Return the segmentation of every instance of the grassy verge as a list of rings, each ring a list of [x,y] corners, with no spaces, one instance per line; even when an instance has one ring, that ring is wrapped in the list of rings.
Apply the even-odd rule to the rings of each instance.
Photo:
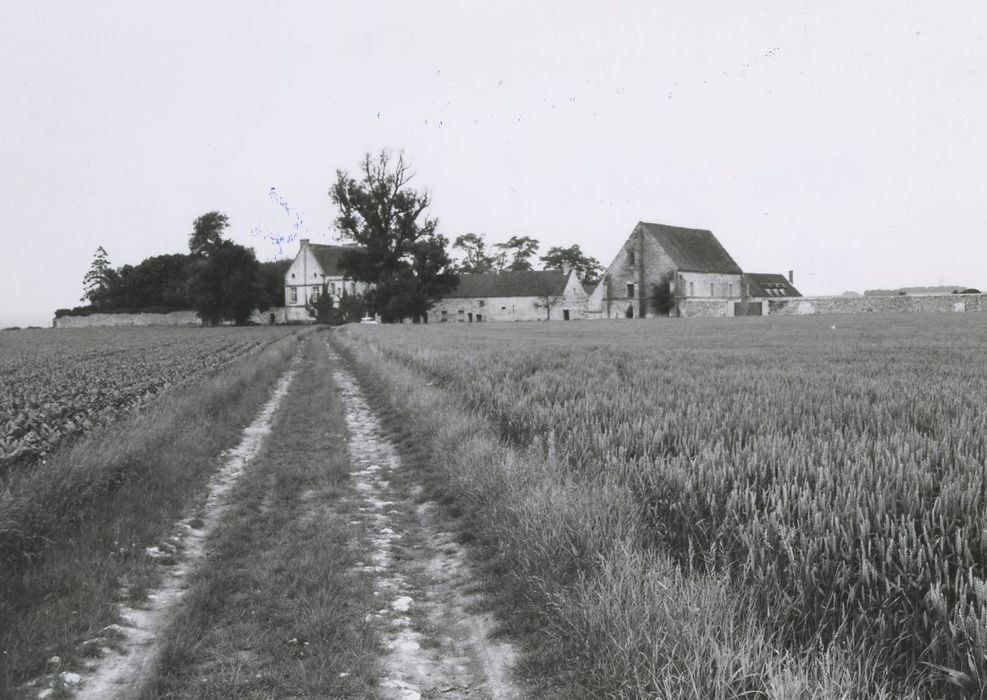
[[[219,463],[219,453],[235,444],[243,427],[251,421],[297,349],[298,337],[291,336],[204,381],[179,388],[144,412],[101,428],[29,471],[9,478],[0,492],[0,697],[14,697],[21,683],[49,669],[49,658],[59,656],[61,668],[75,668],[82,662],[80,644],[117,620],[116,602],[122,594],[138,600],[155,577],[156,565],[143,554],[146,547],[161,542],[192,500],[201,493]]]
[[[581,477],[542,445],[505,445],[487,418],[471,413],[461,397],[435,386],[420,374],[385,357],[377,348],[344,332],[333,334],[341,350],[352,360],[380,412],[399,428],[400,445],[437,498],[458,515],[463,538],[474,542],[493,602],[507,632],[519,640],[524,661],[520,673],[540,687],[539,697],[602,697],[725,698],[748,697],[903,697],[888,690],[891,680],[879,672],[874,661],[849,646],[786,651],[765,630],[740,593],[732,589],[728,577],[683,569],[654,549],[643,546],[641,514],[629,489],[605,473]]]
[[[144,698],[321,697],[372,697],[378,680],[379,641],[374,627],[364,619],[375,607],[372,587],[356,564],[364,553],[358,501],[350,484],[345,421],[331,377],[326,345],[320,337],[306,342],[303,365],[283,403],[263,450],[245,470],[233,493],[232,506],[208,544],[208,563],[192,576],[190,589],[165,635],[163,653],[157,672],[145,691]]]

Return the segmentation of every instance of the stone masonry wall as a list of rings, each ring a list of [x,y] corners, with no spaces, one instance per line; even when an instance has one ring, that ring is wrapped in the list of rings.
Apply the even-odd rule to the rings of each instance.
[[[80,328],[100,326],[198,326],[203,324],[196,311],[178,311],[165,314],[142,313],[136,314],[94,314],[87,316],[64,316],[53,320],[53,328]]]
[[[686,317],[718,317],[733,316],[735,299],[717,299],[693,297],[679,300],[677,303],[679,316]]]
[[[918,313],[927,312],[987,312],[987,295],[960,295],[948,294],[948,295],[869,297],[809,297],[782,299],[769,299],[768,313],[772,315],[838,314],[878,312]]]

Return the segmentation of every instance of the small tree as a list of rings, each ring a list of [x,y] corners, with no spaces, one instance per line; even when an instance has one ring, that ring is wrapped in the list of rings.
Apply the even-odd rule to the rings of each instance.
[[[453,243],[452,247],[463,252],[463,258],[456,268],[459,273],[470,273],[474,274],[492,272],[497,256],[488,253],[485,240],[482,234],[468,233],[457,237]]]
[[[674,276],[674,272],[666,272],[660,278],[653,288],[651,296],[651,307],[658,316],[668,316],[673,309],[675,304],[674,296],[672,292],[671,282]]]
[[[106,304],[113,271],[108,260],[108,255],[103,247],[99,246],[96,250],[89,270],[85,275],[83,280],[84,288],[84,294],[80,300],[87,301],[94,306],[101,306]]]
[[[326,324],[338,322],[336,310],[326,282],[323,282],[320,291],[315,300],[306,304],[306,309],[308,313],[317,323]]]
[[[585,255],[577,243],[567,248],[554,246],[540,259],[546,269],[557,269],[562,270],[567,265],[576,272],[581,281],[592,285],[599,280],[603,270],[602,265],[594,258]]]
[[[536,254],[540,242],[528,236],[512,236],[507,242],[494,244],[500,253],[495,262],[496,268],[500,271],[529,271],[533,269],[530,259]]]
[[[217,211],[211,211],[197,218],[193,223],[193,231],[189,237],[189,248],[192,255],[196,256],[207,257],[219,247],[222,241],[222,234],[229,224],[228,216]]]

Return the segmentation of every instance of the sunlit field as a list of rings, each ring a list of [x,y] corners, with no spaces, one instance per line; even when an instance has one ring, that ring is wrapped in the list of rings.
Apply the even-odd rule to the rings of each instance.
[[[493,426],[500,441],[545,459],[540,483],[556,485],[543,526],[567,533],[567,545],[541,551],[542,567],[518,573],[531,586],[555,580],[559,597],[587,584],[595,593],[579,600],[613,614],[647,602],[649,595],[622,578],[611,548],[627,547],[622,562],[651,557],[670,562],[665,575],[670,586],[677,575],[716,582],[733,602],[720,630],[750,624],[763,632],[769,648],[797,659],[814,656],[832,673],[830,684],[853,683],[859,692],[891,687],[891,693],[964,694],[987,688],[987,315],[918,314],[691,320],[358,327],[342,331],[352,355],[376,356],[422,373],[424,380],[459,397]],[[505,539],[529,526],[521,504],[498,500],[488,480],[485,496],[461,485],[458,498],[482,508],[489,527]],[[661,692],[653,670],[665,662],[646,658],[655,640],[643,634],[637,648],[618,651],[629,659],[592,673],[642,673],[638,692]],[[561,614],[586,622],[569,634],[612,634],[609,651],[616,659],[621,630],[607,630],[571,598],[559,602]],[[781,671],[760,671],[752,661],[731,691],[772,687]],[[576,506],[566,501],[598,492],[598,504],[582,502],[583,522],[562,522]],[[805,671],[821,687],[819,671]],[[515,468],[505,479],[523,478]]]

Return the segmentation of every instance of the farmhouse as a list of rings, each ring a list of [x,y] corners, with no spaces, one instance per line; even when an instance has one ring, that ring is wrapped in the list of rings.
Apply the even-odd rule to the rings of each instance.
[[[338,303],[344,292],[351,295],[365,293],[368,284],[347,279],[339,264],[341,253],[353,246],[311,244],[309,239],[301,239],[299,251],[285,274],[285,306],[277,320],[281,322],[307,322],[312,320],[306,309],[306,304],[314,301],[321,292],[323,283],[326,283],[328,293],[333,296],[334,302]]]
[[[570,320],[586,318],[587,293],[574,271],[543,270],[460,275],[458,287],[435,304],[429,315],[431,321],[485,322],[490,321]]]
[[[643,222],[638,222],[588,299],[588,313],[601,318],[645,318],[658,316],[652,304],[656,288],[666,288],[672,315],[685,316],[703,315],[710,316],[734,315],[736,303],[747,297],[798,296],[797,290],[780,275],[745,275],[739,266],[710,231]]]

